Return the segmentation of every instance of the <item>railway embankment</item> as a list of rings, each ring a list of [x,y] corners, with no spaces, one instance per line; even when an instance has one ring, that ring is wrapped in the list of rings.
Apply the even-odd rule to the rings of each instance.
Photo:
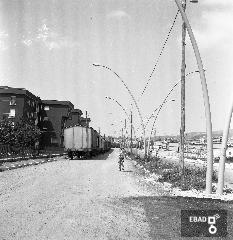
[[[50,162],[55,161],[57,161],[61,156],[66,155],[65,153],[63,154],[42,154],[35,156],[14,157],[4,158],[0,159],[0,172],[29,166],[41,164]]]

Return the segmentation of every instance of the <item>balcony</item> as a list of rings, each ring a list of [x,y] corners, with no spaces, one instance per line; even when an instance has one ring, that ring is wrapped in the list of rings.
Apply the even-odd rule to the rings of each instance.
[[[15,114],[5,113],[3,113],[3,120],[10,119],[8,118],[12,119],[15,118]]]
[[[15,106],[16,104],[16,100],[15,99],[13,100],[14,99],[10,100],[9,106],[10,105],[11,106]]]

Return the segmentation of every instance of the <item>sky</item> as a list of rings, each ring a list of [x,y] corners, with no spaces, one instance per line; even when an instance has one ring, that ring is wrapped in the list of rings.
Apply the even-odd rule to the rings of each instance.
[[[87,112],[91,120],[91,126],[107,135],[120,135],[126,119],[126,130],[129,134],[129,122],[128,117],[131,110],[133,115],[133,123],[139,137],[142,133],[141,121],[145,123],[154,110],[161,104],[168,93],[180,79],[181,72],[181,30],[182,20],[179,14],[176,22],[143,96],[139,97],[152,72],[170,28],[177,12],[177,7],[174,0],[33,0],[0,0],[0,85],[15,87],[24,87],[42,99],[70,100],[75,107]],[[210,102],[213,130],[223,130],[232,99],[233,81],[233,0],[200,0],[197,4],[187,2],[187,8],[186,12],[195,36],[204,65]],[[201,81],[198,73],[193,73],[186,77],[186,132],[195,131],[205,131],[206,127]],[[157,135],[172,134],[179,134],[180,124],[180,84],[172,92],[159,114],[154,126]],[[192,72],[198,69],[194,53],[188,35],[186,41],[186,73]],[[146,135],[150,134],[153,121],[153,117],[145,129]],[[126,85],[137,102],[141,118],[132,98],[125,86]],[[93,63],[106,66],[116,73],[119,77],[106,68],[93,66]],[[118,105],[116,101],[120,103],[127,113]],[[113,99],[105,99],[106,95]]]

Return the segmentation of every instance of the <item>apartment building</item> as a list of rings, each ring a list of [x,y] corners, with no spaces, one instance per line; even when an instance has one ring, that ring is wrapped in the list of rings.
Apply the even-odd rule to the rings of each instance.
[[[41,99],[33,94],[29,91],[23,88],[14,88],[6,86],[0,86],[0,120],[7,119],[11,120],[13,123],[20,120],[21,119],[32,122],[36,125],[40,126],[41,116],[41,112],[42,106]]]
[[[83,113],[82,112],[80,109],[74,109],[72,110],[71,111],[69,117],[66,122],[65,126],[68,127],[74,126],[77,125],[81,125],[81,117]]]
[[[63,148],[64,136],[64,128],[73,108],[74,110],[74,105],[69,101],[47,100],[42,100],[43,109],[42,112],[42,134],[41,138],[42,148],[57,147]]]
[[[47,100],[42,100],[38,97],[33,94],[29,91],[23,88],[14,88],[6,86],[0,86],[0,120],[9,119],[13,124],[17,121],[23,119],[32,123],[38,126],[42,132],[39,145],[41,149],[58,148],[63,148],[64,136],[64,128],[66,127],[78,125],[85,126],[89,126],[90,118],[85,118],[81,117],[83,112],[79,109],[74,109],[74,105],[69,101]]]

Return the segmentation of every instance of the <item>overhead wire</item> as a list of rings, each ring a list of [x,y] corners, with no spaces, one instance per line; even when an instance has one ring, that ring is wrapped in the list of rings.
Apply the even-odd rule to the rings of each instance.
[[[162,56],[163,52],[168,41],[171,34],[172,30],[174,26],[179,13],[179,9],[176,14],[172,24],[170,28],[166,38],[163,44],[162,48],[158,57],[156,61],[152,71],[149,77],[141,94],[140,95],[139,99],[137,100],[139,101],[141,97],[142,97],[146,90],[150,81],[151,81],[152,75],[153,75],[158,64],[161,56]]]

